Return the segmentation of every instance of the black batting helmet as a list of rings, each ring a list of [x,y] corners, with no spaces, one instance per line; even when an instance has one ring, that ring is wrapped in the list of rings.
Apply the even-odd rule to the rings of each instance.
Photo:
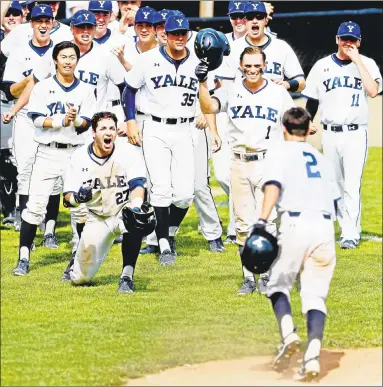
[[[155,214],[154,209],[148,202],[144,202],[141,207],[141,212],[136,212],[127,206],[122,209],[122,218],[126,229],[129,233],[133,233],[138,234],[142,236],[146,236],[152,233],[155,228],[157,223]]]
[[[279,247],[278,248],[277,239],[273,235],[269,233],[263,228],[254,227],[251,233],[246,240],[241,256],[243,265],[251,272],[257,274],[261,274],[267,272],[277,256]]]
[[[228,56],[230,53],[230,47],[229,42],[226,36],[221,32],[215,30],[211,28],[206,28],[199,31],[196,37],[194,46],[196,55],[199,59],[203,60],[208,63],[208,70],[211,71],[217,69],[221,64],[223,60],[223,56]]]

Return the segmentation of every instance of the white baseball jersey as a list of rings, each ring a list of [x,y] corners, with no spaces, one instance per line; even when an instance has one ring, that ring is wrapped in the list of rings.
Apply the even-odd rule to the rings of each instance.
[[[328,159],[324,156],[315,148],[306,142],[288,141],[284,141],[279,144],[268,152],[266,159],[264,182],[272,182],[279,186],[281,191],[277,204],[277,208],[278,212],[292,211],[301,212],[305,211],[312,212],[321,212],[335,216],[334,209],[334,200],[340,199],[340,194],[335,179],[333,168]]]
[[[93,143],[76,150],[72,155],[70,164],[67,171],[64,187],[64,192],[78,192],[82,185],[92,186],[92,200],[86,203],[88,209],[94,214],[101,217],[108,217],[116,215],[129,200],[130,189],[139,178],[145,182],[146,170],[141,150],[137,147],[131,145],[125,142],[115,143],[113,152],[105,158],[101,158],[96,155],[93,150]]]
[[[244,81],[231,84],[227,84],[215,91],[213,97],[220,101],[220,112],[227,112],[229,119],[229,142],[232,148],[246,147],[258,150],[263,150],[267,149],[276,142],[283,141],[282,118],[285,111],[295,106],[294,102],[288,92],[283,86],[277,85],[265,78],[265,85],[255,93],[252,92],[245,86]]]
[[[22,42],[17,50],[11,52],[7,61],[3,80],[16,83],[21,81],[30,75],[40,61],[41,57],[46,57],[51,60],[53,47],[53,42],[51,39],[50,44],[44,47],[37,47],[32,44],[32,39],[28,42]],[[20,111],[21,113],[26,114],[28,110],[28,105],[25,105]]]
[[[19,25],[15,28],[5,37],[1,43],[1,50],[4,55],[8,57],[12,51],[19,51],[21,50],[20,46],[25,43],[31,40],[33,36],[33,29],[30,23],[27,23]],[[53,42],[53,46],[63,41],[70,41],[73,39],[73,35],[68,26],[64,24],[57,22],[58,24],[51,30],[50,35],[51,39]]]
[[[95,100],[93,88],[89,85],[75,78],[74,82],[70,87],[66,87],[61,84],[54,74],[54,76],[44,80],[35,85],[30,96],[29,103],[28,116],[33,119],[39,116],[51,117],[56,114],[66,114],[68,109],[67,103],[73,104],[77,109],[79,115],[83,118],[89,121],[95,112]],[[39,143],[46,144],[53,142],[76,145],[84,144],[84,137],[85,133],[78,135],[72,122],[70,126],[57,129],[48,129],[36,128],[34,140]]]
[[[165,50],[165,45],[141,54],[132,69],[125,75],[125,80],[128,85],[136,89],[143,87],[147,100],[149,112],[153,115],[162,118],[190,118],[195,116],[197,95],[199,86],[198,80],[195,75],[195,69],[199,61],[195,55],[190,55],[189,49],[187,56],[180,61],[176,61],[169,56]]]
[[[263,45],[258,47],[266,53],[266,68],[264,74],[265,77],[271,79],[284,79],[284,77],[291,79],[304,75],[302,68],[296,55],[288,43],[283,40],[276,38],[271,38],[267,34],[268,41]],[[224,62],[220,69],[222,73],[217,75],[224,79],[229,79],[242,78],[242,72],[239,67],[241,54],[246,47],[255,47],[248,40],[246,36],[245,36],[231,43],[231,52],[229,56],[224,58]]]
[[[368,124],[369,115],[368,110],[368,96],[364,88],[359,71],[356,65],[352,61],[343,62],[337,58],[336,54],[332,54],[316,62],[309,74],[306,81],[306,87],[303,92],[304,96],[314,99],[319,100],[319,110],[322,123],[331,125]],[[379,71],[378,67],[373,59],[361,55],[362,61],[371,75],[379,84],[379,92],[382,92],[382,76]]]
[[[75,74],[81,81],[90,85],[93,87],[97,101],[96,110],[99,111],[105,110],[107,103],[107,91],[109,79],[116,85],[123,83],[125,70],[114,55],[110,53],[108,53],[97,44],[92,44],[91,48],[88,52],[81,56],[76,68]],[[52,58],[43,58],[38,67],[33,73],[36,80],[40,81],[50,76],[55,73],[55,66]]]

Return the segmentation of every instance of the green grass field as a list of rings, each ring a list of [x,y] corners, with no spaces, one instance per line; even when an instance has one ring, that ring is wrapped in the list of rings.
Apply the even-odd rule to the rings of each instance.
[[[268,301],[264,296],[257,294],[242,298],[234,295],[242,280],[239,259],[234,246],[230,246],[225,254],[211,254],[205,240],[197,232],[198,219],[194,207],[188,213],[177,240],[180,254],[175,267],[160,267],[154,255],[139,258],[135,276],[136,292],[133,296],[117,295],[117,287],[121,265],[119,246],[115,246],[96,277],[92,286],[76,288],[60,280],[70,254],[70,245],[64,242],[70,240],[69,214],[65,211],[61,214],[57,232],[61,245],[56,251],[40,248],[32,255],[30,275],[20,278],[11,276],[17,259],[18,233],[2,228],[1,239],[1,385],[121,385],[129,378],[134,378],[178,365],[202,362],[210,360],[238,358],[243,356],[272,354],[279,340],[278,328]],[[357,251],[342,251],[338,248],[338,261],[328,300],[329,315],[326,328],[324,346],[328,348],[353,348],[382,346],[382,242],[363,240]],[[382,236],[382,148],[370,148],[363,184],[363,236]],[[292,295],[293,311],[298,332],[305,340],[305,324],[300,312],[299,296],[295,290]],[[218,206],[224,225],[227,225],[227,207]],[[226,201],[226,197],[222,194],[216,198],[217,204]]]

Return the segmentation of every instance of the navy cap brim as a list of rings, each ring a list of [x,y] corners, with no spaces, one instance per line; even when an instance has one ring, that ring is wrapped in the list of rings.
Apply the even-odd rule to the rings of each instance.
[[[113,10],[108,10],[104,8],[95,8],[93,9],[89,9],[90,12],[107,12],[111,13],[112,11]]]
[[[228,12],[227,15],[236,14],[241,14],[239,13],[244,14],[245,14],[244,10],[234,10],[236,11]]]
[[[171,32],[169,33],[173,32],[186,31],[188,31],[186,32],[190,31],[190,27],[189,29],[187,28],[177,28],[179,29],[166,30],[166,32]]]
[[[355,35],[351,33],[343,33],[345,34],[338,35],[336,36],[341,37],[350,36],[355,38],[359,40],[361,40],[361,37]]]
[[[90,25],[96,27],[96,24],[94,24],[90,22],[82,22],[78,23],[70,23],[74,26],[77,27],[83,25]]]

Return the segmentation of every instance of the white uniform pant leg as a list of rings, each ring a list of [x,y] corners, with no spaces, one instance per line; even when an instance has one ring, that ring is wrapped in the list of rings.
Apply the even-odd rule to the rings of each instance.
[[[344,224],[342,230],[342,237],[347,239],[360,240],[361,225],[361,209],[362,205],[361,200],[361,188],[363,172],[367,157],[368,147],[367,126],[358,127],[358,130],[342,133],[345,137],[346,141],[346,145],[344,149],[343,159],[344,179],[344,199],[345,213]]]
[[[325,303],[336,262],[335,253],[334,227],[331,219],[325,219],[321,213],[314,214],[304,213],[297,217],[292,217],[286,212],[282,215],[278,238],[279,253],[277,258],[271,267],[269,281],[267,285],[267,297],[279,292],[285,294],[290,300],[290,293],[299,272],[301,271],[300,281],[301,285],[300,295],[302,300],[302,311],[305,315],[311,309],[319,310],[326,314],[327,310]]]
[[[75,284],[80,284],[89,282],[95,275],[106,258],[112,246],[116,236],[113,229],[102,219],[92,214],[90,214],[87,218],[76,253],[74,261],[73,271],[71,275],[72,282]]]
[[[200,221],[201,230],[204,237],[209,241],[220,238],[222,234],[222,229],[219,217],[209,183],[209,152],[208,139],[206,129],[200,130],[195,127],[193,129],[194,154],[195,166],[195,188],[194,193],[195,195],[194,202]]]
[[[13,144],[12,151],[17,168],[18,194],[21,195],[28,195],[33,164],[35,160],[37,151],[38,143],[34,141],[35,128],[31,120],[24,113],[20,113],[15,116],[13,126]]]
[[[191,206],[194,198],[195,176],[195,171],[194,150],[192,134],[192,124],[185,123],[176,128],[170,128],[174,130],[171,134],[171,178],[173,190],[172,203],[177,207],[186,209]]]
[[[35,162],[33,165],[27,207],[22,214],[22,219],[31,224],[39,225],[44,219],[46,212],[46,207],[48,203],[50,194],[51,195],[56,184],[64,179],[67,166],[70,160],[71,155],[76,148],[60,149],[53,148],[40,144],[39,143]]]
[[[234,209],[230,186],[231,155],[231,148],[228,142],[228,117],[226,113],[219,113],[216,117],[217,129],[222,142],[221,149],[217,152],[212,154],[212,159],[215,177],[222,188],[228,196],[229,202],[229,223],[227,229],[227,235],[235,235],[236,231]]]
[[[173,191],[172,186],[172,175],[171,170],[172,158],[169,140],[169,135],[167,129],[167,125],[151,121],[147,121],[144,126],[143,133],[143,153],[148,172],[149,177],[152,185],[150,191],[150,201],[153,206],[162,207],[169,207],[172,202],[172,195]]]

